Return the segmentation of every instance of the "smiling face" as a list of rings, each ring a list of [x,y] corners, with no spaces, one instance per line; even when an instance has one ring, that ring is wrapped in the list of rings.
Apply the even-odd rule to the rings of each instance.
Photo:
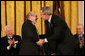
[[[40,10],[40,14],[42,19],[45,20],[49,20],[50,16],[52,15],[52,11],[50,7],[46,6],[44,8],[43,6]]]
[[[37,15],[32,16],[30,17],[32,21],[32,22],[37,23],[37,18],[38,20]]]
[[[9,37],[12,37],[13,33],[13,31],[11,27],[10,26],[6,26],[5,31],[6,31],[6,35]]]
[[[78,36],[79,35],[83,34],[83,26],[82,25],[78,25],[76,29],[77,31]]]
[[[33,23],[37,23],[37,20],[38,18],[36,13],[31,11],[31,12],[28,13],[29,17],[27,18],[30,19]]]

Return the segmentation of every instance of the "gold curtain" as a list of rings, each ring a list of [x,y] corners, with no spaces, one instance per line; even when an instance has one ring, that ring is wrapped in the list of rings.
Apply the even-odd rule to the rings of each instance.
[[[78,24],[78,1],[63,1],[63,5],[60,6],[63,6],[63,10],[64,16],[66,18],[64,18],[68,26],[73,34],[76,34],[76,28]],[[60,3],[62,3],[61,1]],[[61,8],[61,10],[62,10],[62,9]]]
[[[21,33],[22,29],[21,31],[22,25],[24,22],[26,18],[25,18],[28,12],[31,11],[36,11],[37,14],[39,19],[38,20],[36,24],[37,29],[40,35],[41,34],[45,34],[45,25],[43,20],[41,20],[40,13],[40,8],[46,6],[52,7],[51,8],[53,12],[53,1],[1,1],[1,26],[2,24],[1,36],[5,36],[6,34],[5,35],[5,30],[4,30],[6,25],[10,25],[13,29],[13,33],[17,35],[20,35],[21,37]]]
[[[36,11],[37,14],[39,19],[38,20],[36,24],[36,26],[38,30],[39,34],[45,34],[45,25],[43,20],[41,19],[40,14],[40,8],[46,6],[52,7],[51,8],[53,12],[53,1],[1,1],[1,19],[2,29],[1,34],[2,32],[1,36],[5,36],[5,32],[4,29],[6,25],[8,25],[12,26],[13,30],[13,33],[17,35],[20,35],[21,37],[21,29],[23,22],[24,24],[25,18],[26,16],[29,11]],[[63,15],[66,22],[70,29],[73,34],[77,33],[76,32],[76,27],[78,23],[78,1],[63,1],[63,5],[60,6],[63,6],[63,14],[65,15]]]

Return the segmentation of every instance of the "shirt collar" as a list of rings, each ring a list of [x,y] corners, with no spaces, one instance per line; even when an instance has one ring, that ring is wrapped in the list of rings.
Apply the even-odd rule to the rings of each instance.
[[[32,22],[33,26],[34,25],[36,24]]]
[[[9,40],[11,39],[12,41],[13,37],[7,37],[8,41]]]
[[[9,39],[13,37],[8,37]]]
[[[14,36],[10,37],[7,36],[8,39],[11,39],[15,36],[13,35]]]
[[[53,16],[51,15],[48,21],[49,22],[51,22],[51,18]]]
[[[79,35],[77,36],[79,37],[83,37],[83,34]]]
[[[35,25],[31,20],[27,19],[27,20],[31,21],[32,24]]]

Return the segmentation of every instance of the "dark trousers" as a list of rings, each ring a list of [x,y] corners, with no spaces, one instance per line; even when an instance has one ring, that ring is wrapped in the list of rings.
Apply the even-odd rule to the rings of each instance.
[[[50,55],[51,53],[50,52],[48,43],[44,43],[43,47],[44,47],[45,56],[46,55]]]

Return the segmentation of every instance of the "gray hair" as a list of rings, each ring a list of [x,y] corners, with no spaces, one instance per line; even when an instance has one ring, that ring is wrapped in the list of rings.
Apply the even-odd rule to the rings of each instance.
[[[79,24],[76,26],[82,26],[83,29],[84,27],[84,25],[83,24]]]
[[[8,25],[6,26],[5,27],[5,33],[8,28],[12,29],[12,27]]]
[[[47,12],[48,15],[52,15],[52,12],[50,7],[42,7],[41,9],[43,14],[45,15]]]
[[[31,16],[37,15],[35,11],[31,11],[27,14],[26,19],[28,19],[30,15]]]

